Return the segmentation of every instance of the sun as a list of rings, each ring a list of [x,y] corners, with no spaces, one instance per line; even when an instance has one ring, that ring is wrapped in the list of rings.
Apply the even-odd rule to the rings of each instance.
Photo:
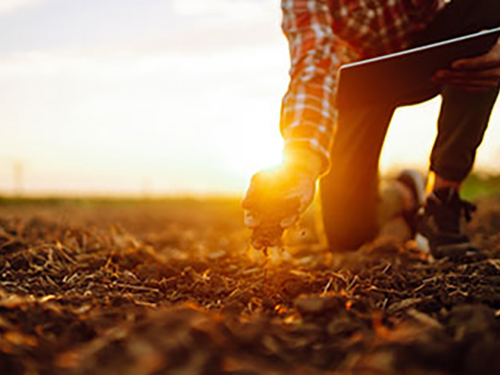
[[[245,132],[243,139],[239,142],[235,142],[233,146],[235,148],[231,153],[233,156],[231,162],[231,168],[240,176],[245,179],[249,179],[254,174],[260,170],[281,164],[282,160],[283,140],[276,129],[261,127],[263,128],[256,127],[254,130]]]

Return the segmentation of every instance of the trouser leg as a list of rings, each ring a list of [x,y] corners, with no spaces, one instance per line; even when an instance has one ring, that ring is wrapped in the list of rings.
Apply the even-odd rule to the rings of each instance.
[[[328,175],[323,178],[320,185],[324,227],[331,249],[350,250],[359,248],[362,244],[375,238],[379,230],[378,221],[378,205],[379,199],[378,190],[379,180],[378,176],[379,158],[384,139],[394,110],[389,106],[372,106],[341,112],[332,152],[332,167]]]
[[[442,93],[443,99],[438,125],[438,133],[431,156],[431,170],[446,180],[459,182],[464,180],[472,169],[477,149],[481,143],[489,122],[490,116],[498,94],[498,89],[491,89],[485,92],[468,92],[459,88],[447,86]]]
[[[431,170],[437,173],[440,177],[452,181],[463,181],[471,171],[475,159],[476,151],[480,144],[487,128],[491,113],[498,95],[498,89],[492,89],[485,92],[468,92],[458,87],[446,86],[442,89],[443,102],[438,122],[438,135],[434,145],[431,157]],[[418,44],[423,44],[435,42],[490,28],[500,26],[500,0],[454,0],[440,13],[429,27],[422,34],[419,38]]]
[[[325,231],[332,249],[355,249],[364,243],[371,240],[377,235],[379,228],[377,217],[379,200],[378,189],[378,163],[385,135],[393,113],[393,107],[387,106],[360,108],[354,111],[344,111],[340,113],[339,125],[332,152],[332,170],[321,182],[322,211]],[[439,121],[439,132],[432,154],[432,168],[445,178],[467,175],[473,163],[476,150],[482,139],[498,92],[494,89],[487,93],[468,93],[453,87],[446,87],[441,89],[444,99]],[[454,0],[436,18],[434,22],[414,41],[416,45],[427,44],[463,35],[486,28],[491,28],[500,25],[500,1],[486,0]],[[433,93],[424,98],[402,98],[398,104],[415,104],[431,97]],[[441,90],[436,87],[436,94]]]

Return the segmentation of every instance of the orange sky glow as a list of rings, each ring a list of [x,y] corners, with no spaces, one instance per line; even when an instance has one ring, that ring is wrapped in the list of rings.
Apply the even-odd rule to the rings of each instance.
[[[72,0],[2,0],[0,10],[0,194],[12,194],[18,188],[31,195],[57,194],[160,195],[242,195],[252,173],[260,168],[279,163],[282,143],[278,128],[280,102],[288,83],[288,54],[286,42],[281,33],[279,2],[271,0]],[[387,139],[382,161],[382,170],[410,166],[425,168],[435,133],[439,98],[419,106],[398,110]],[[478,155],[478,167],[488,171],[499,172],[500,145],[495,141],[500,135],[500,111],[496,108],[484,145]]]

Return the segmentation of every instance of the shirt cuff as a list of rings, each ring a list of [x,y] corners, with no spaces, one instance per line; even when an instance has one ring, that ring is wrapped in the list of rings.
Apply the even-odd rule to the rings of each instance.
[[[330,151],[319,143],[315,138],[291,138],[285,140],[284,150],[283,152],[286,160],[289,157],[300,156],[295,162],[304,167],[304,169],[311,169],[316,168],[308,164],[308,160],[303,160],[303,164],[301,161],[300,155],[306,152],[310,152],[317,156],[320,162],[319,175],[323,175],[327,173],[330,167]]]

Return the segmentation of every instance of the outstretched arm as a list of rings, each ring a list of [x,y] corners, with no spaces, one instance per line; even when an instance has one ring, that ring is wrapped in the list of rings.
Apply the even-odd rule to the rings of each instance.
[[[333,20],[330,0],[282,0],[283,18],[283,30],[288,40],[290,52],[291,63],[289,88],[283,99],[280,129],[285,140],[285,155],[292,159],[297,150],[305,150],[315,154],[321,159],[321,173],[327,169],[329,162],[329,150],[336,118],[336,111],[334,104],[337,71],[340,65],[335,49],[336,38],[333,32]]]
[[[285,140],[284,163],[275,170],[261,171],[254,176],[243,204],[245,211],[245,224],[257,231],[263,227],[283,229],[292,225],[313,200],[317,178],[328,169],[330,144],[336,119],[336,110],[334,106],[334,97],[337,71],[340,63],[335,54],[335,37],[333,33],[333,18],[329,0],[282,0],[283,20],[283,30],[289,42],[291,60],[290,81],[288,90],[283,100],[280,129]],[[262,246],[275,245],[273,240]],[[296,207],[290,210],[285,207]],[[277,212],[281,206],[282,212]]]

